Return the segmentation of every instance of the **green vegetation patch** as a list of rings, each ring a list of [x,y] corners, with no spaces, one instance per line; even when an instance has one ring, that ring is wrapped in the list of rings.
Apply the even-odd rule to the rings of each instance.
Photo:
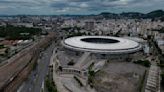
[[[70,30],[79,30],[83,29],[83,28],[75,26],[73,27],[65,27],[60,30],[64,30],[67,31]]]
[[[159,56],[160,64],[163,64],[164,66],[164,55],[161,55]]]
[[[158,31],[160,33],[164,33],[164,27],[160,28],[162,29],[152,29],[152,31]]]
[[[137,60],[139,61],[134,61],[135,64],[139,64],[146,67],[150,67],[151,63],[147,60]]]
[[[46,78],[45,82],[48,92],[58,92],[56,86],[54,82],[47,77]]]
[[[88,73],[88,85],[89,83],[91,87],[93,87],[94,81],[94,79],[96,72],[92,71],[94,70],[89,70]]]
[[[86,35],[85,33],[77,32],[78,33],[73,32],[67,35],[69,36],[66,37],[70,38],[69,37],[79,36]]]
[[[6,39],[13,40],[17,40],[24,39],[22,40],[30,39],[33,37],[31,36],[38,35],[40,34],[42,30],[38,28],[33,28],[21,27],[17,27],[9,25],[5,26],[0,27],[0,37],[5,37]]]
[[[5,48],[4,45],[0,45],[0,49],[1,49]]]
[[[161,83],[164,87],[164,71],[161,75],[162,81],[161,79]]]
[[[69,61],[67,65],[73,66],[75,63],[73,61],[72,59],[70,62]]]

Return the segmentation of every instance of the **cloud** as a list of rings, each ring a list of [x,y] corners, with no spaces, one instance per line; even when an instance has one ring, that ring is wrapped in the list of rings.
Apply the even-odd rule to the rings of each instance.
[[[137,11],[146,12],[157,9],[164,9],[163,4],[164,6],[164,0],[0,0],[0,14],[84,14],[99,13],[105,11],[114,12],[133,11]]]

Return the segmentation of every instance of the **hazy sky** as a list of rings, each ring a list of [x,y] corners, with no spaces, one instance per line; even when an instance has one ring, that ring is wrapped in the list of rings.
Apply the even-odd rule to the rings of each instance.
[[[112,12],[116,13],[133,11],[146,13],[150,11],[158,9],[163,9],[164,11],[164,0],[0,0],[0,14],[7,14],[11,15],[16,14],[35,14],[39,15],[44,14],[50,15],[48,14],[57,14],[55,15],[62,14],[96,14],[102,12]]]

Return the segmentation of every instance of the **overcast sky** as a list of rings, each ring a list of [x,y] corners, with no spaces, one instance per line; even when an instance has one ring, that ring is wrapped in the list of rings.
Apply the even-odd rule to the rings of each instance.
[[[164,0],[0,0],[0,14],[6,14],[10,15],[21,14],[29,14],[36,15],[34,14],[40,15],[44,14],[49,15],[56,14],[54,15],[67,14],[95,14],[103,12],[111,12],[115,13],[126,12],[132,12],[130,11],[137,12],[141,12],[145,13],[149,12],[153,10],[162,9],[164,10]]]

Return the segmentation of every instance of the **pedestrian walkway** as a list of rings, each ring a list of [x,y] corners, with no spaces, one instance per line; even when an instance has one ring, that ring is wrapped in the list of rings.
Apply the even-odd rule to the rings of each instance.
[[[152,65],[151,66],[149,70],[148,77],[146,83],[145,92],[160,92],[160,71],[158,70],[160,70],[158,66]]]
[[[90,55],[90,52],[86,52],[79,58],[78,62],[74,65],[74,67],[82,69],[85,68],[86,65],[91,64],[90,60],[88,60]]]

